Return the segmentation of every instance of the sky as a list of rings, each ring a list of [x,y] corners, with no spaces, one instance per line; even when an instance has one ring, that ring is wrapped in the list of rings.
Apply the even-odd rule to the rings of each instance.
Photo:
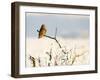
[[[38,38],[38,34],[37,30],[39,30],[42,24],[45,24],[47,31],[46,35],[53,36],[51,37],[55,36],[55,33],[57,27],[57,37],[70,38],[88,38],[89,36],[89,29],[90,23],[89,25],[90,21],[89,20],[90,16],[88,15],[84,15],[80,14],[82,15],[68,14],[58,14],[42,13],[34,13],[26,12],[25,15],[25,27],[26,37],[29,38],[29,37]]]

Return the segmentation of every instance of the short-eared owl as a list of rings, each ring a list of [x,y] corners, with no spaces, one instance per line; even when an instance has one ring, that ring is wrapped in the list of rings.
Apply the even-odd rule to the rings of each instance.
[[[39,32],[39,38],[45,37],[43,36],[46,35],[47,30],[44,24],[42,24]]]

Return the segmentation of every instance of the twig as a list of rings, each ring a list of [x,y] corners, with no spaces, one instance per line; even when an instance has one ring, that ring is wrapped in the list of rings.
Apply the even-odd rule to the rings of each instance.
[[[33,68],[34,67],[36,66],[35,62],[35,58],[31,56],[29,57],[33,64]]]
[[[41,61],[39,56],[38,59],[39,67],[41,67]]]
[[[51,52],[52,54],[52,49],[50,49],[50,53],[48,52],[45,53],[49,55],[49,59],[51,62],[52,56]]]
[[[55,37],[56,39],[57,32],[57,28],[56,26]]]
[[[83,55],[84,55],[84,53],[88,52],[86,51],[84,52],[83,53],[79,55],[75,55],[75,56],[72,61],[72,64],[70,65],[73,65],[77,57],[79,57]]]
[[[58,55],[56,55],[54,59],[54,65],[58,66],[56,65],[58,65],[57,61]]]
[[[61,48],[62,48],[61,45],[56,38],[50,36],[44,35],[44,36],[49,38],[54,39],[59,46]]]

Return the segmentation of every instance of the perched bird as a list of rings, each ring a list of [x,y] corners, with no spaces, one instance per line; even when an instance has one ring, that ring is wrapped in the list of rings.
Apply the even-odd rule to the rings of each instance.
[[[45,36],[47,31],[47,30],[44,24],[42,24],[40,29],[39,32],[39,38],[41,38]]]

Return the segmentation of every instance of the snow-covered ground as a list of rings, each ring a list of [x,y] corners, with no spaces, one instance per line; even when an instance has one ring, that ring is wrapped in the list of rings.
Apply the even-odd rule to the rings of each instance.
[[[74,39],[57,38],[57,39],[61,45],[61,49],[55,40],[45,37],[43,38],[38,39],[28,38],[26,40],[26,67],[34,67],[32,66],[37,67],[49,66],[53,66],[72,65],[70,66],[75,65],[82,65],[89,64],[89,40],[87,39]]]

